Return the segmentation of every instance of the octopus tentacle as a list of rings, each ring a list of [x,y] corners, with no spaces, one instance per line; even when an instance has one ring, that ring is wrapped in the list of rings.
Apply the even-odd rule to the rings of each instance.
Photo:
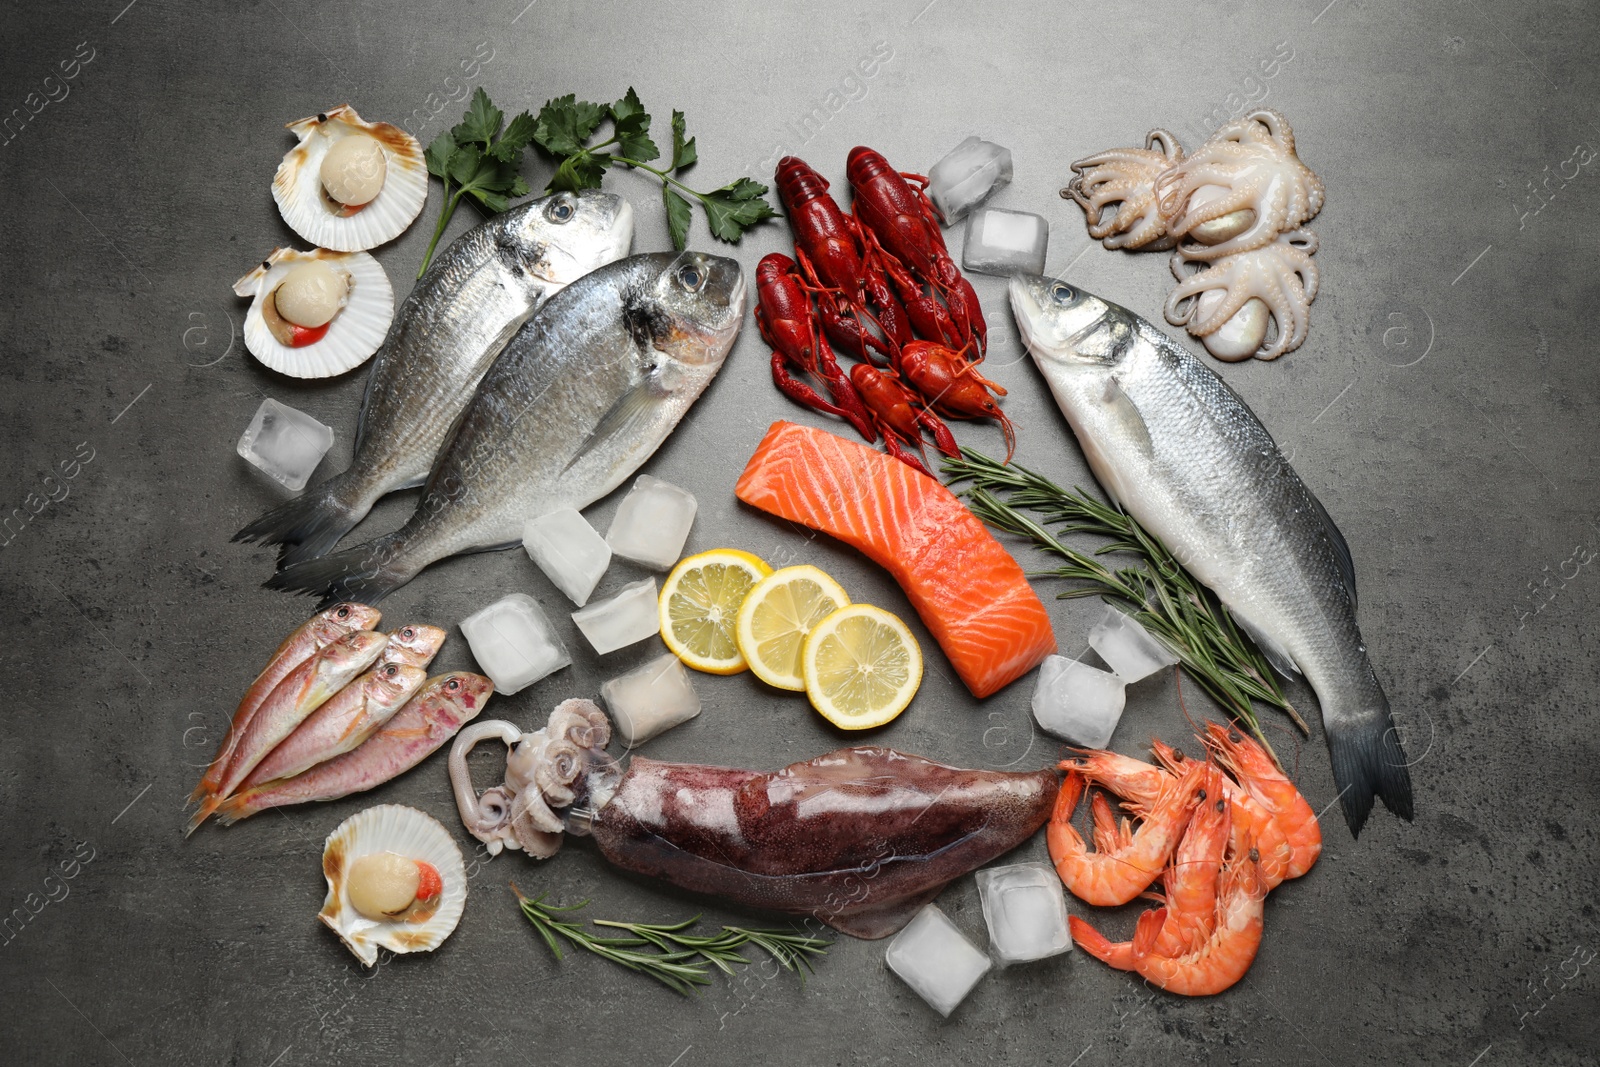
[[[1265,247],[1234,253],[1211,261],[1191,255],[1191,246],[1185,243],[1172,257],[1169,265],[1179,281],[1163,307],[1168,322],[1186,327],[1191,334],[1205,341],[1229,323],[1253,299],[1266,306],[1277,333],[1268,344],[1264,338],[1254,355],[1271,360],[1302,345],[1309,329],[1309,305],[1318,290],[1319,274],[1311,257],[1319,243],[1313,231],[1303,229],[1287,232]],[[1224,294],[1214,306],[1202,310],[1203,296],[1213,290]],[[1206,346],[1220,358],[1238,358],[1225,349],[1208,341]],[[1198,262],[1204,268],[1190,275],[1185,268]],[[1237,344],[1240,334],[1236,331],[1229,344]]]
[[[1150,131],[1144,149],[1113,148],[1079,160],[1070,165],[1075,174],[1061,194],[1076,201],[1085,213],[1087,228],[1092,238],[1102,240],[1106,248],[1140,248],[1156,242],[1165,244],[1165,228],[1154,195],[1155,180],[1182,157],[1182,150],[1172,133],[1159,129]]]

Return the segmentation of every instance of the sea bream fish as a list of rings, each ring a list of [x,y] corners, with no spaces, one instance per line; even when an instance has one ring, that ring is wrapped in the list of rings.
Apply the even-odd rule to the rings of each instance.
[[[1354,571],[1345,539],[1245,402],[1203,363],[1153,325],[1132,312],[1058,280],[1018,274],[1010,283],[1010,300],[1023,339],[1079,441],[1090,468],[1109,495],[1167,546],[1194,576],[1214,591],[1278,670],[1300,672],[1318,696],[1340,801],[1353,836],[1359,833],[1377,795],[1394,814],[1412,818],[1412,793],[1407,762],[1391,718],[1390,708],[1357,625]]]
[[[634,218],[630,205],[618,196],[594,191],[555,194],[498,214],[458,238],[435,260],[401,306],[388,335],[372,363],[357,428],[354,457],[346,470],[247,524],[233,539],[283,545],[280,564],[324,555],[389,492],[423,484],[439,450],[475,388],[517,329],[555,292],[596,268],[626,255],[631,245]]]
[[[561,507],[583,508],[616,488],[653,454],[715,377],[734,341],[744,316],[746,286],[739,264],[729,259],[689,252],[639,255],[600,268],[558,293],[516,335],[480,385],[451,440],[441,452],[415,514],[400,530],[355,548],[283,568],[266,583],[269,588],[313,593],[328,599],[375,603],[433,562],[456,554],[519,546],[527,519]]]

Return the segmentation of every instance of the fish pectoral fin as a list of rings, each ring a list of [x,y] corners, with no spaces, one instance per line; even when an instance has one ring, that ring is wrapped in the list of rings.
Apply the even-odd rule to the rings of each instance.
[[[608,439],[625,434],[639,423],[648,419],[658,401],[658,389],[652,381],[646,379],[629,388],[600,419],[596,426],[574,452],[563,468],[563,474]]]
[[[1327,534],[1340,573],[1350,598],[1352,609],[1357,605],[1356,581],[1352,554],[1342,533],[1318,498],[1307,488],[1307,494]]]
[[[1107,377],[1101,399],[1105,408],[1119,423],[1127,436],[1145,457],[1153,458],[1154,453],[1153,442],[1146,422],[1135,403],[1122,388],[1115,374]]]
[[[1301,673],[1293,657],[1280,642],[1258,626],[1250,622],[1230,608],[1230,614],[1234,620],[1256,644],[1268,662],[1275,670],[1286,678],[1297,676]]]

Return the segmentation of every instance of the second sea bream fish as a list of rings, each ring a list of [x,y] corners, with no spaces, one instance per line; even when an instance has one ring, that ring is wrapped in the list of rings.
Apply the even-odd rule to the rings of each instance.
[[[1352,834],[1359,833],[1377,795],[1393,813],[1412,818],[1412,793],[1407,762],[1357,624],[1354,570],[1344,538],[1243,399],[1195,357],[1144,318],[1058,280],[1018,274],[1011,280],[1010,299],[1023,339],[1082,447],[1090,468],[1108,494],[1168,547],[1193,575],[1213,590],[1276,668],[1301,672],[1318,696],[1340,801]]]
[[[268,587],[374,604],[430,564],[453,555],[519,545],[526,520],[564,506],[581,509],[615,489],[655,452],[716,375],[732,345],[743,318],[746,285],[737,262],[698,253],[637,255],[600,268],[564,289],[519,331],[482,382],[436,463],[414,516],[396,532],[352,549],[286,567],[269,579]]]
[[[634,229],[631,206],[615,195],[590,191],[579,194],[560,193],[524,204],[493,217],[461,236],[436,258],[401,307],[369,373],[357,429],[354,456],[347,469],[249,523],[233,539],[284,545],[280,562],[288,564],[326,554],[388,492],[423,484],[455,421],[477,385],[517,329],[552,295],[584,274],[628,254]]]

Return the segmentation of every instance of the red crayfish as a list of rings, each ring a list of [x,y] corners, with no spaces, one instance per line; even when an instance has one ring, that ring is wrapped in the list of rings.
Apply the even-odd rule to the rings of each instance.
[[[848,419],[868,442],[882,432],[888,452],[920,470],[926,470],[904,446],[920,449],[926,431],[945,455],[959,455],[953,436],[940,417],[997,419],[1006,435],[1008,461],[1015,447],[1014,428],[996,402],[1006,391],[976,372],[988,337],[977,295],[950,258],[921,175],[897,173],[877,151],[859,146],[850,153],[846,171],[854,196],[853,213],[844,212],[829,192],[829,182],[804,161],[792,156],[781,159],[774,179],[795,235],[797,263],[778,253],[765,257],[757,268],[758,328],[774,351],[771,369],[781,391],[801,404]],[[866,362],[843,374],[828,343]],[[790,372],[796,368],[823,381],[831,399],[826,399]]]

